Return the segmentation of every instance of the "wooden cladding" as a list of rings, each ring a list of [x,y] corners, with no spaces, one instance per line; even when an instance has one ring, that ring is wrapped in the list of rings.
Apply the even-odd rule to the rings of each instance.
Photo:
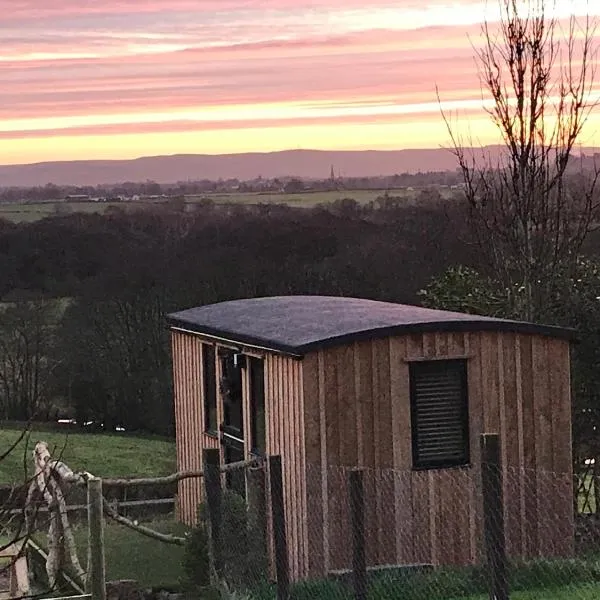
[[[482,559],[482,526],[479,435],[484,432],[500,433],[503,465],[507,550],[511,556],[563,556],[572,553],[573,513],[572,509],[569,342],[542,336],[499,332],[414,334],[350,344],[310,353],[301,360],[272,353],[245,359],[246,367],[242,369],[244,457],[257,450],[282,456],[284,497],[291,577],[295,580],[351,566],[351,546],[347,491],[348,469],[357,466],[365,468],[367,564],[468,564]],[[415,398],[415,373],[428,368],[427,361],[460,360],[465,365],[468,419],[461,424],[468,430],[468,460],[453,468],[417,470],[413,453],[414,412],[411,408],[411,381]],[[202,448],[222,448],[217,438],[203,432],[206,421],[203,364],[205,346],[200,335],[172,333],[178,469],[202,469]],[[193,524],[201,494],[201,481],[187,480],[180,483],[178,509],[181,520]],[[216,423],[223,423],[224,415],[221,394],[217,392]],[[216,381],[220,380],[224,366],[216,360]],[[421,408],[428,402],[421,386],[420,396]],[[458,419],[447,435],[454,440]],[[420,432],[433,440],[434,428]]]
[[[267,454],[282,456],[283,484],[287,539],[289,554],[290,576],[294,580],[304,577],[308,572],[308,544],[306,488],[305,431],[303,404],[303,388],[302,363],[296,359],[270,354],[265,357],[265,393],[266,437]]]
[[[365,492],[367,503],[367,558],[370,564],[467,564],[481,558],[481,507],[478,436],[484,432],[497,432],[501,435],[505,483],[507,549],[512,556],[567,555],[572,551],[572,518],[569,347],[566,341],[544,337],[505,333],[439,333],[413,335],[363,342],[313,353],[303,360],[304,396],[306,431],[306,474],[310,543],[309,572],[317,574],[350,566],[347,504],[344,500],[348,466],[365,467]],[[460,468],[419,471],[413,460],[410,391],[411,361],[465,359],[469,405],[470,465]]]

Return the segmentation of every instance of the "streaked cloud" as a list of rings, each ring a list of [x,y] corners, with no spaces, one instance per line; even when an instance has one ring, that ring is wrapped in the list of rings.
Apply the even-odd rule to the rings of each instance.
[[[0,163],[29,162],[53,158],[118,157],[190,151],[213,153],[303,147],[354,147],[375,148],[436,146],[447,141],[435,90],[438,85],[446,110],[461,112],[463,123],[485,142],[494,141],[494,132],[483,116],[472,45],[478,43],[481,19],[495,19],[494,1],[460,0],[375,0],[367,6],[357,0],[150,0],[142,3],[138,0],[57,0],[44,4],[36,0],[13,0],[2,7],[0,58],[0,139]],[[577,14],[584,14],[584,2],[558,3],[564,17],[566,5]],[[595,119],[587,131],[595,135]]]

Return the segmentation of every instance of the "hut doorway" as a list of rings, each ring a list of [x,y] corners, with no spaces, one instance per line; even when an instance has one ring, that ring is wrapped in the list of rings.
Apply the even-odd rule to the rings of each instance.
[[[244,413],[243,408],[244,404],[243,383],[242,371],[245,366],[245,356],[232,350],[222,350],[220,354],[221,368],[221,396],[223,405],[222,410],[223,420],[220,427],[221,433],[221,442],[223,446],[223,459],[226,464],[245,460],[245,446]],[[235,470],[227,473],[226,478],[227,486],[245,496],[245,478],[242,470]]]

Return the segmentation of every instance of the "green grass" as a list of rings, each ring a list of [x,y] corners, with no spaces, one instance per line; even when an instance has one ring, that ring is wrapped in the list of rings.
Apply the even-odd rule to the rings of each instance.
[[[143,535],[112,521],[106,521],[104,529],[104,538],[106,581],[114,581],[124,579],[134,579],[143,587],[152,587],[163,586],[171,589],[181,586],[184,582],[183,560],[184,547],[165,543]],[[162,533],[184,536],[188,527],[171,519],[162,519],[144,523],[145,526]],[[76,542],[78,559],[85,571],[87,556],[88,530],[84,524],[73,525],[72,531]],[[43,548],[47,547],[46,531],[34,535],[36,540]]]
[[[600,584],[588,583],[590,584],[570,585],[553,589],[545,589],[510,592],[510,600],[597,600],[600,596]],[[458,598],[450,598],[447,600],[489,600],[489,594]]]
[[[88,471],[97,476],[110,477],[165,475],[176,471],[175,441],[156,437],[141,437],[129,434],[77,433],[39,431],[34,429],[4,460],[0,461],[0,482],[17,483],[24,481],[24,462],[29,475],[33,472],[32,451],[36,441],[42,440],[47,442],[54,457],[60,457],[73,471]],[[0,429],[0,452],[7,450],[19,437],[20,429]]]
[[[104,531],[105,556],[107,580],[134,579],[144,587],[160,586],[174,587],[180,585],[183,577],[183,561],[184,547],[172,545],[147,537],[113,522],[107,522]],[[186,526],[171,520],[161,520],[143,524],[159,532],[182,536],[187,530]],[[78,526],[74,532],[80,561],[84,564],[87,551],[87,528]]]
[[[341,190],[337,191],[307,191],[293,194],[276,192],[224,193],[210,193],[185,196],[185,202],[190,210],[194,205],[208,198],[216,204],[238,204],[242,205],[261,204],[284,204],[290,206],[311,208],[321,204],[327,204],[343,198],[352,198],[361,204],[365,204],[384,194],[385,190]],[[82,201],[78,202],[43,202],[0,204],[0,217],[15,222],[32,222],[43,218],[63,215],[71,213],[105,213],[111,206],[126,211],[143,210],[162,205],[163,201],[144,200],[146,201],[107,202]],[[387,190],[389,195],[403,197],[410,201],[415,199],[421,193],[419,189],[400,188]],[[449,188],[439,188],[440,194],[445,198],[452,193]]]
[[[236,193],[209,193],[192,196],[186,196],[186,203],[196,203],[209,198],[216,204],[285,204],[291,206],[313,207],[322,204],[326,204],[344,198],[352,198],[361,204],[365,204],[384,194],[385,190],[340,190],[338,191],[308,191],[292,194],[288,193],[268,192]],[[389,196],[401,196],[410,199],[415,197],[418,192],[405,189],[388,190]]]

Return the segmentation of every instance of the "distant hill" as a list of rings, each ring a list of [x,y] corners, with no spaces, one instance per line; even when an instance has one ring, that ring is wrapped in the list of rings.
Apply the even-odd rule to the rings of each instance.
[[[127,160],[95,160],[47,162],[33,164],[0,166],[0,187],[21,186],[41,186],[51,183],[58,185],[92,185],[152,180],[158,183],[171,183],[188,180],[237,178],[241,180],[248,180],[261,176],[267,178],[292,176],[304,178],[328,178],[332,165],[337,176],[368,177],[406,173],[453,170],[457,167],[455,158],[448,149],[414,149],[387,151],[340,151],[292,150],[264,153],[250,153],[215,155],[177,155],[146,157]],[[499,154],[499,147],[490,146],[484,150],[494,156]]]

